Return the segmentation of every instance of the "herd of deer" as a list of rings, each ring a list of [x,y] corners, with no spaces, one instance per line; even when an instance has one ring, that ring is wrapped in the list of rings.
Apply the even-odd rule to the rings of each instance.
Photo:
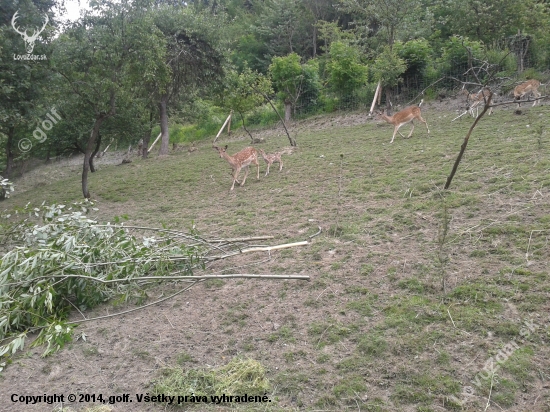
[[[235,183],[244,186],[249,170],[249,166],[252,164],[256,165],[257,169],[257,178],[259,181],[259,170],[258,153],[260,154],[267,164],[267,170],[265,176],[269,175],[270,166],[274,163],[279,163],[279,171],[281,171],[283,167],[282,155],[285,152],[279,152],[272,154],[266,154],[263,149],[256,149],[253,147],[248,147],[235,154],[232,156],[226,152],[228,146],[227,145],[223,148],[219,148],[218,146],[212,146],[219,153],[220,157],[225,159],[231,166],[233,171],[232,175],[233,179],[233,183],[230,191],[234,190]],[[238,177],[242,168],[246,168],[244,177],[241,183],[239,182]]]
[[[232,191],[236,183],[244,186],[249,170],[249,165],[254,164],[257,168],[257,179],[259,179],[259,169],[258,154],[259,152],[267,164],[267,171],[265,176],[269,175],[269,168],[274,163],[280,163],[279,172],[283,167],[283,163],[281,157],[284,152],[280,152],[272,154],[267,154],[261,149],[256,149],[252,147],[248,147],[231,156],[226,152],[227,146],[221,148],[213,146],[220,156],[229,162],[233,170],[233,183],[230,190]],[[422,104],[422,100],[419,105],[410,106],[396,113],[392,116],[388,116],[383,112],[377,112],[376,120],[381,119],[394,126],[394,131],[390,143],[394,143],[393,142],[397,133],[404,137],[398,130],[403,126],[411,122],[411,130],[407,138],[411,137],[414,130],[414,120],[418,120],[426,125],[428,135],[430,132],[426,120],[422,118],[420,106]],[[537,91],[541,84],[538,80],[531,79],[514,88],[513,93],[519,109],[520,105],[519,100],[530,95],[534,95],[534,107],[542,95]],[[483,89],[478,93],[468,93],[469,112],[475,117],[473,113],[474,108],[478,110],[480,105],[487,100],[491,92],[487,89]],[[246,169],[242,183],[238,179],[240,172],[244,167]],[[488,112],[492,114],[492,106]]]

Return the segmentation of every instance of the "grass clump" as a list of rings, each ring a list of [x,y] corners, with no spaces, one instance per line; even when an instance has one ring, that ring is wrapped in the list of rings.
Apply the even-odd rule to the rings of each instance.
[[[251,359],[234,358],[231,362],[218,368],[210,370],[197,369],[167,368],[162,371],[162,376],[153,385],[153,395],[184,396],[206,397],[209,403],[212,396],[220,396],[224,393],[226,396],[263,395],[270,389],[270,383],[266,376],[266,372],[261,362]],[[182,402],[182,406],[187,404]]]

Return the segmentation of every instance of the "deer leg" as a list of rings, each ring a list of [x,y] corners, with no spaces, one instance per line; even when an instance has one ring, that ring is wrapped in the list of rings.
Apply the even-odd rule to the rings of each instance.
[[[259,169],[260,169],[258,160],[256,159],[255,163],[257,167],[257,180],[259,180],[259,172],[260,174]]]
[[[281,158],[279,162],[280,164],[279,171],[282,171],[283,167],[283,163]]]
[[[391,142],[390,140],[390,144],[393,143],[394,140],[400,126],[395,126],[393,136]]]
[[[230,191],[233,191],[234,189],[235,182],[239,183],[240,184],[237,179],[238,175],[240,172],[240,168],[237,168],[233,176],[233,183],[231,188]]]
[[[422,118],[419,119],[425,124],[427,129],[427,133],[430,134],[429,128],[426,120]]]
[[[410,132],[408,136],[406,137],[409,138],[412,136],[414,129],[414,123],[415,122],[411,121],[411,125],[412,127]]]
[[[271,163],[267,162],[267,170],[265,175],[266,177],[269,173],[270,168],[270,164]]]
[[[249,172],[249,166],[246,166],[246,168],[245,175],[244,175],[242,183],[239,185],[244,186],[247,176]]]
[[[537,101],[536,99],[540,98],[541,94],[537,92],[535,92],[533,93],[535,100],[534,102],[533,105],[534,106],[538,103],[538,99]]]

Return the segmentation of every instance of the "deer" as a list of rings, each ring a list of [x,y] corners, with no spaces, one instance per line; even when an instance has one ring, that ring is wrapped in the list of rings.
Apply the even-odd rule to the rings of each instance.
[[[247,147],[232,156],[230,156],[226,151],[228,147],[227,144],[223,149],[216,146],[212,146],[219,153],[220,157],[229,162],[233,170],[233,182],[230,191],[234,191],[235,182],[242,186],[244,186],[249,170],[250,163],[256,165],[257,169],[257,178],[259,181],[259,170],[258,153],[256,149],[252,147]],[[239,173],[244,166],[246,169],[242,184],[238,179]]]
[[[266,154],[264,150],[262,149],[258,149],[259,152],[267,164],[267,170],[265,175],[266,177],[269,173],[270,167],[273,163],[279,163],[279,171],[282,171],[283,166],[282,155],[284,153],[278,152],[277,152],[273,154]]]
[[[45,28],[49,21],[47,14],[43,25],[39,30],[37,26],[31,36],[27,36],[27,30],[23,31],[19,30],[16,26],[16,21],[18,17],[18,11],[12,16],[12,26],[17,33],[22,36],[25,43],[26,50],[28,54],[32,54],[34,48],[34,44],[36,40],[41,33]]]
[[[477,93],[468,93],[468,98],[467,96],[469,107],[469,111],[473,118],[477,118],[479,114],[479,105],[487,101],[491,93],[490,89],[484,88]],[[488,115],[491,115],[494,109],[490,106]],[[476,109],[476,114],[474,117],[474,109]]]
[[[531,79],[515,87],[513,91],[514,99],[517,100],[521,100],[525,96],[532,94],[535,98],[534,102],[532,106],[536,105],[538,101],[537,99],[541,97],[541,95],[538,91],[538,86],[539,88],[541,84],[539,80]],[[519,109],[521,103],[517,102],[517,108]]]
[[[413,120],[417,119],[425,124],[429,135],[430,131],[427,122],[421,117],[421,110],[419,106],[414,105],[406,108],[396,113],[392,116],[388,116],[383,112],[377,112],[378,118],[384,119],[388,123],[394,125],[394,131],[392,139],[390,144],[394,142],[395,137],[398,132],[399,128],[408,123],[411,123],[412,128],[407,138],[411,137],[414,130],[414,125]],[[399,134],[404,137],[400,132]]]

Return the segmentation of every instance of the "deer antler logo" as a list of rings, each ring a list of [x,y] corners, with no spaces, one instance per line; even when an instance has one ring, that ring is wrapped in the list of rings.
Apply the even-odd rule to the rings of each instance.
[[[12,16],[12,26],[16,32],[22,36],[25,43],[26,50],[28,54],[32,53],[34,48],[34,44],[36,40],[40,34],[44,29],[49,21],[49,19],[47,15],[44,23],[42,28],[38,29],[38,27],[35,28],[34,33],[30,36],[27,35],[27,30],[22,31],[16,27],[16,20],[19,16],[18,15],[18,11]]]

